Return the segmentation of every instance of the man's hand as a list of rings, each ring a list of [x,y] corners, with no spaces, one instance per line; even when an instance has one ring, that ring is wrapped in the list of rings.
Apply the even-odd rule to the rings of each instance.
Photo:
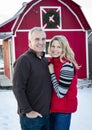
[[[26,113],[26,116],[29,118],[35,118],[39,116],[40,117],[41,117],[43,116],[39,113],[35,111],[30,111],[32,112]]]

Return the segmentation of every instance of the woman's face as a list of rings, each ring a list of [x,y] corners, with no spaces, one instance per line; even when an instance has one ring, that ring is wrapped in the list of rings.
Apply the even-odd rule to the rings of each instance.
[[[60,57],[62,53],[62,49],[60,44],[58,40],[54,40],[52,43],[50,48],[51,56],[55,58],[58,57]]]

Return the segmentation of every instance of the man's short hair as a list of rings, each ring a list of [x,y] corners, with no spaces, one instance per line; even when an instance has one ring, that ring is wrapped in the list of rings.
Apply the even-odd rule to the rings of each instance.
[[[46,35],[45,31],[40,27],[32,27],[34,28],[30,29],[28,36],[28,40],[30,40],[33,32],[36,30],[40,32],[42,32]]]

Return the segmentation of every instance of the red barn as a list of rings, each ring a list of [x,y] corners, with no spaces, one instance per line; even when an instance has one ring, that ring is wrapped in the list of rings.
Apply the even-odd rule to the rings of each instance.
[[[28,32],[31,28],[35,26],[39,26],[43,28],[45,31],[47,35],[47,43],[46,45],[48,46],[50,39],[55,35],[65,35],[67,38],[71,46],[75,53],[75,57],[78,63],[78,64],[82,66],[80,70],[79,69],[79,73],[78,77],[81,78],[87,78],[89,74],[88,59],[88,35],[87,31],[91,29],[79,5],[73,1],[71,0],[34,0],[28,3],[24,2],[23,5],[23,7],[10,19],[4,23],[0,25],[0,38],[3,39],[3,48],[4,56],[5,74],[6,76],[11,79],[12,77],[13,67],[12,67],[15,60],[23,53],[28,49]]]

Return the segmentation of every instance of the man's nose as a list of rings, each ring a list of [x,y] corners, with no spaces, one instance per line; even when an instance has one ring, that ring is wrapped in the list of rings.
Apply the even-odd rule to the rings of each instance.
[[[43,40],[39,40],[39,43],[42,44],[44,43]]]

